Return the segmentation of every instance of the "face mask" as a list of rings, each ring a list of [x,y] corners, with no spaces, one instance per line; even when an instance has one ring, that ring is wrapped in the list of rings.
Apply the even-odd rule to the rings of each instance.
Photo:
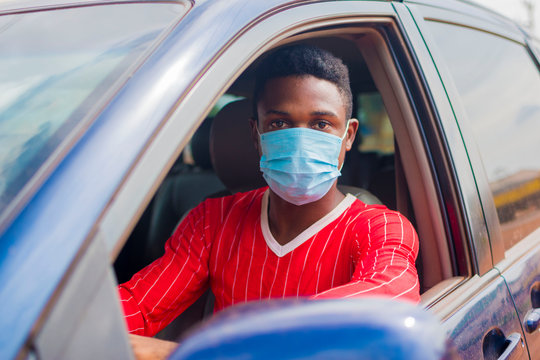
[[[279,196],[286,201],[296,205],[302,205],[319,200],[329,191],[336,178],[341,175],[338,165],[338,159],[341,149],[342,141],[347,133],[347,129],[341,138],[324,132],[307,128],[290,128],[259,134],[262,151],[262,156],[260,160],[260,168],[266,181],[271,189]],[[348,129],[349,121],[346,127]]]

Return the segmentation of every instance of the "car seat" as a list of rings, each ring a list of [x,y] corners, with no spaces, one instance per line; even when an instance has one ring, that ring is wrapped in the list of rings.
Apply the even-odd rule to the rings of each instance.
[[[190,143],[193,165],[185,165],[181,155],[171,170],[160,187],[153,200],[146,246],[144,248],[145,260],[148,264],[163,254],[164,244],[174,231],[179,220],[190,210],[199,204],[210,194],[225,190],[225,187],[213,170],[209,149],[209,141],[212,118],[207,118],[195,133]]]

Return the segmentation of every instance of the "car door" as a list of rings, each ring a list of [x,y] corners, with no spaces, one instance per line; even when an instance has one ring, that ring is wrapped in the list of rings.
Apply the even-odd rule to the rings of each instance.
[[[521,56],[526,55],[521,32],[507,20],[466,4],[455,2],[436,4],[421,1],[408,5],[407,12],[413,15],[415,24],[421,32],[421,39],[427,45],[426,54],[434,61],[433,78],[427,78],[442,118],[442,125],[449,142],[459,185],[462,189],[468,220],[471,227],[469,233],[472,251],[476,254],[475,275],[479,292],[470,296],[469,300],[462,302],[462,308],[452,313],[447,313],[444,308],[454,301],[452,297],[444,299],[430,308],[437,312],[444,312],[445,324],[461,352],[472,358],[486,358],[515,355],[521,351],[521,358],[527,358],[527,351],[523,351],[524,337],[521,322],[522,315],[517,316],[508,286],[500,272],[500,262],[504,257],[504,247],[492,195],[493,183],[501,168],[493,163],[493,157],[505,149],[500,142],[505,131],[510,131],[509,127],[493,125],[490,112],[504,113],[503,108],[497,108],[497,104],[507,103],[513,100],[494,97],[482,100],[479,88],[483,85],[492,91],[507,94],[509,89],[518,90],[524,86],[511,87],[507,82],[497,83],[501,76],[510,76],[500,61],[500,55],[505,53],[504,46],[521,48]],[[485,158],[486,143],[492,143],[490,159]],[[515,288],[524,285],[523,280],[514,281]],[[497,135],[486,130],[497,128]],[[430,67],[427,62],[423,65],[424,71]],[[493,174],[491,178],[485,172]]]
[[[365,45],[365,53],[393,120],[414,208],[422,234],[421,247],[430,250],[434,260],[424,271],[424,276],[433,275],[423,303],[439,315],[464,357],[481,358],[484,335],[489,333],[487,343],[510,340],[516,345],[520,345],[521,328],[503,279],[494,268],[488,233],[475,180],[450,102],[416,23],[404,4],[376,1],[325,2],[318,3],[250,2],[249,8],[244,1],[198,2],[181,23],[171,31],[157,50],[98,117],[97,124],[65,166],[55,189],[67,186],[73,196],[60,203],[51,190],[40,198],[52,209],[63,209],[76,217],[81,206],[76,201],[81,189],[65,180],[69,174],[77,173],[76,162],[84,163],[88,172],[100,175],[100,163],[91,162],[96,153],[107,154],[106,170],[120,172],[114,183],[101,184],[107,197],[98,199],[100,192],[85,193],[87,197],[97,198],[96,213],[80,231],[80,245],[72,251],[82,258],[84,253],[99,261],[101,270],[117,255],[140,215],[173,162],[216,101],[255,59],[274,46],[286,44],[292,37],[296,40],[308,37],[313,31],[338,32],[348,31],[353,39]],[[54,328],[40,322],[26,344],[30,352],[41,345],[54,344]],[[46,320],[56,321],[55,314],[65,314],[61,295],[50,300]],[[47,241],[47,219],[36,214],[36,204],[30,205],[25,220],[30,221],[36,217],[44,235],[40,240]],[[111,278],[108,274],[105,301],[119,324],[120,310],[111,302],[114,295]],[[128,117],[134,133],[122,134],[122,126]],[[29,230],[20,227],[9,232],[29,236]],[[57,288],[61,293],[70,283],[66,282]],[[82,283],[73,275],[71,284]],[[118,142],[125,152],[119,155]],[[90,261],[84,269],[93,269]],[[118,335],[126,342],[125,333]]]
[[[377,33],[376,40],[364,36],[365,54],[395,125],[396,139],[399,145],[412,203],[421,234],[421,248],[432,250],[425,255],[434,259],[423,271],[425,276],[437,274],[429,284],[430,289],[423,295],[425,305],[440,317],[463,357],[476,358],[489,357],[492,351],[501,354],[508,350],[523,351],[521,327],[504,280],[493,266],[490,240],[476,181],[454,112],[424,39],[408,9],[404,4],[373,1],[298,4],[278,10],[271,16],[254,21],[230,42],[195,83],[147,148],[104,213],[97,228],[114,257],[126,237],[134,218],[145,204],[145,194],[155,187],[164,166],[173,161],[186,141],[177,136],[186,125],[197,126],[212,105],[207,99],[216,99],[255,58],[271,47],[291,41],[289,37],[308,38],[313,31],[347,32],[346,28],[367,27]],[[208,11],[209,17],[217,15]]]

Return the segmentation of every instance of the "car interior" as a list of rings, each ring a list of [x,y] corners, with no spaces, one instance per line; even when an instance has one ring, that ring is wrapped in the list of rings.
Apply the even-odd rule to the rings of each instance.
[[[448,287],[444,280],[455,279],[456,272],[447,238],[434,224],[441,219],[420,222],[431,212],[425,204],[429,199],[416,200],[420,197],[429,198],[429,192],[419,180],[421,171],[415,171],[415,166],[422,168],[427,166],[410,154],[420,148],[410,130],[414,117],[411,106],[385,41],[377,32],[369,29],[357,28],[348,32],[342,29],[334,29],[299,35],[281,42],[275,48],[293,43],[309,43],[329,50],[343,60],[349,68],[353,98],[353,116],[359,119],[360,125],[353,148],[347,155],[338,184],[342,192],[351,193],[365,203],[379,203],[404,214],[416,228],[420,239],[420,253],[416,263],[421,283],[422,298],[430,299],[441,292],[441,287]],[[262,57],[258,57],[222,95],[175,162],[156,192],[114,263],[118,284],[127,281],[137,271],[162,255],[165,242],[185,215],[204,199],[250,190],[266,185],[259,170],[258,155],[253,144],[248,120],[252,114],[251,96],[254,80],[254,70]],[[212,313],[212,296],[209,291],[156,337],[175,340],[187,329]]]

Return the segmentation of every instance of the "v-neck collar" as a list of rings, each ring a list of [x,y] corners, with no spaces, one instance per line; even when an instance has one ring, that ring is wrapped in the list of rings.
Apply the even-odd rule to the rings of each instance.
[[[320,219],[303,231],[291,241],[284,245],[279,244],[270,231],[268,217],[268,208],[269,190],[267,190],[263,195],[261,206],[261,227],[262,233],[267,245],[278,257],[282,257],[291,252],[313,236],[341,215],[356,199],[356,197],[348,193],[345,198],[332,210]]]

